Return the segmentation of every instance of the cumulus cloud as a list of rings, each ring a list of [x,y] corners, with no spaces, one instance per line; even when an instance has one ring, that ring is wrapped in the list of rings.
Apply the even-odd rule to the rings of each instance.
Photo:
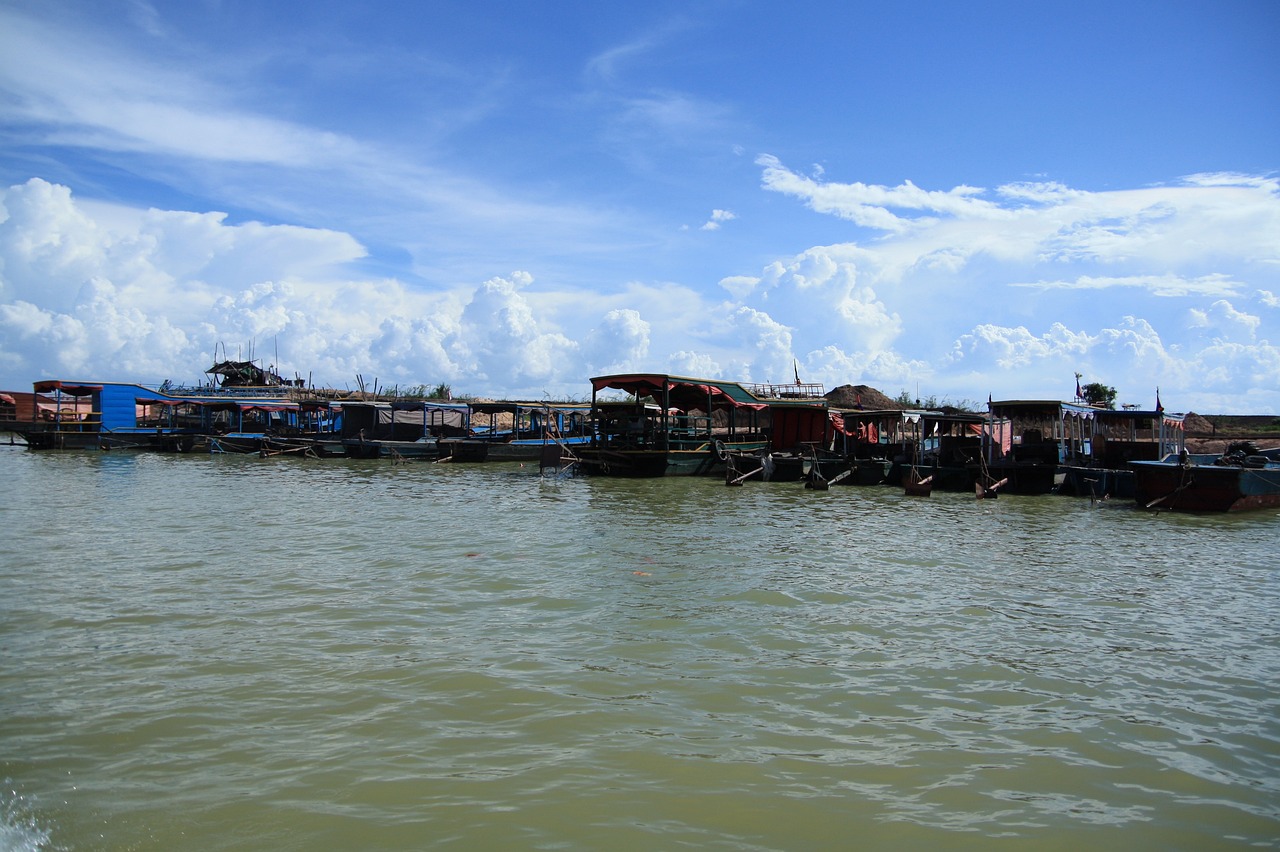
[[[1190,324],[1193,328],[1204,329],[1212,333],[1216,340],[1248,343],[1253,341],[1261,324],[1261,318],[1236,310],[1227,300],[1217,300],[1204,310],[1194,308],[1190,309]]]
[[[543,330],[529,302],[519,291],[532,282],[532,276],[525,272],[516,272],[509,278],[495,277],[483,283],[475,292],[462,314],[460,325],[451,342],[459,355],[462,372],[481,382],[497,385],[506,384],[530,392],[537,388],[561,383],[566,365],[576,362],[578,344],[558,332]]]
[[[705,231],[717,230],[721,227],[721,223],[735,219],[736,215],[730,211],[718,209],[712,211],[711,217],[699,228]]]
[[[646,370],[646,360],[649,356],[651,326],[635,309],[615,309],[606,313],[598,326],[591,329],[583,343],[583,352],[589,371],[593,375],[641,371]]]
[[[823,204],[854,206],[831,215],[876,222],[876,204],[903,220],[871,239],[808,247],[747,274],[727,276],[706,294],[689,282],[634,282],[609,290],[565,280],[548,287],[522,271],[446,288],[360,274],[365,248],[348,234],[320,229],[230,221],[224,213],[134,209],[75,198],[66,187],[35,179],[0,194],[0,384],[15,388],[40,377],[195,380],[218,351],[276,361],[281,372],[341,387],[359,374],[384,386],[450,383],[456,390],[494,396],[580,395],[590,374],[651,370],[761,382],[786,381],[797,363],[803,379],[834,386],[851,382],[953,398],[1070,395],[1076,370],[1141,399],[1158,384],[1170,406],[1231,410],[1241,404],[1280,407],[1274,379],[1277,291],[1275,247],[1256,228],[1276,203],[1272,182],[1219,177],[1130,192],[1086,193],[1048,182],[934,194],[909,187],[829,193]],[[1197,254],[1182,249],[1165,255],[1166,231],[1232,234]],[[1209,220],[1232,206],[1222,198],[1259,207],[1256,217],[1228,229]],[[1228,195],[1187,200],[1198,192]],[[1233,259],[1224,244],[1245,253]]]
[[[228,225],[225,215],[159,211],[131,211],[100,204],[78,205],[66,188],[35,179],[0,195],[4,215],[0,231],[0,365],[10,387],[44,376],[130,380],[155,383],[165,378],[194,383],[216,355],[282,362],[276,368],[341,386],[359,374],[405,385],[442,381],[487,383],[491,375],[531,390],[571,372],[576,343],[557,331],[543,329],[520,290],[532,281],[526,272],[483,282],[468,299],[453,293],[417,293],[397,281],[353,278],[344,266],[364,256],[364,249],[348,235],[325,230],[255,223]]]

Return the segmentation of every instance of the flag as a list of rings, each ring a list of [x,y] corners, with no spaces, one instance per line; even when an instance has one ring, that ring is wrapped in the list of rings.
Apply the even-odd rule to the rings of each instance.
[[[798,371],[798,362],[793,358],[793,363],[795,375],[795,382],[797,385],[802,384]]]
[[[1159,390],[1157,386],[1156,403],[1156,410],[1157,414],[1163,414],[1164,409],[1160,399]]]
[[[1076,375],[1076,382],[1075,395],[1077,399],[1083,398],[1082,390],[1080,384],[1080,375],[1078,372]]]

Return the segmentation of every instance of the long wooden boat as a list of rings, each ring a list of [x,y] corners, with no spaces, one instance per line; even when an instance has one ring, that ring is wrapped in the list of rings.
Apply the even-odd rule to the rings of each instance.
[[[844,410],[840,412],[844,426],[843,452],[849,457],[852,473],[844,482],[855,485],[901,485],[904,471],[918,458],[917,448],[920,442],[920,427],[924,417],[931,413],[923,409],[871,409]]]
[[[736,382],[657,374],[620,374],[592,378],[592,440],[577,453],[586,472],[611,476],[650,477],[723,473],[731,456],[738,458],[808,441],[824,442],[830,428],[828,412],[820,384],[746,385]],[[621,399],[601,396],[610,389],[628,395]]]
[[[1032,495],[1055,493],[1065,479],[1064,465],[1078,463],[1085,457],[1090,427],[1088,422],[1098,411],[1095,407],[1053,400],[1008,400],[989,403],[989,412],[983,474],[997,481],[1004,480],[1002,493]],[[977,473],[981,465],[974,465],[973,470]]]
[[[1142,460],[1130,462],[1134,473],[1135,501],[1143,508],[1187,512],[1233,512],[1280,507],[1280,449],[1260,450],[1249,441],[1229,446],[1224,454],[1190,454],[1184,451],[1157,461]]]
[[[920,432],[920,467],[927,470],[926,476],[931,476],[930,486],[934,490],[953,492],[968,492],[973,491],[977,477],[975,465],[981,457],[984,428],[987,418],[982,414],[960,411],[926,411],[923,417]]]
[[[1058,493],[1073,496],[1085,496],[1097,499],[1115,498],[1132,500],[1135,496],[1135,475],[1131,463],[1137,461],[1155,461],[1179,453],[1185,446],[1184,415],[1165,412],[1162,407],[1152,410],[1122,409],[1096,409],[1085,416],[1091,427],[1080,459],[1075,463],[1068,463],[1061,466],[1064,477]]]
[[[439,441],[445,437],[466,434],[468,407],[463,403],[417,400],[375,401],[343,402],[340,435],[345,454],[351,458],[436,459],[440,456]]]
[[[540,461],[550,445],[572,450],[590,443],[591,405],[583,403],[518,401],[469,402],[469,429],[466,435],[440,438],[440,456],[456,462],[511,462]]]

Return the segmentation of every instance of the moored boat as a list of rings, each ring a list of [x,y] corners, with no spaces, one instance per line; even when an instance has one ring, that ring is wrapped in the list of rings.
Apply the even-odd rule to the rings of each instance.
[[[844,426],[843,448],[850,461],[852,473],[844,482],[857,485],[901,484],[904,471],[909,468],[916,457],[921,421],[929,412],[919,409],[896,409],[840,411]]]
[[[466,434],[468,407],[462,403],[421,400],[370,401],[343,402],[340,434],[345,454],[353,458],[436,459],[440,456],[439,442],[440,438]]]
[[[1088,422],[1098,411],[1095,407],[1053,400],[1009,400],[989,403],[989,417],[984,464],[972,466],[981,486],[987,487],[989,483],[981,481],[981,477],[1002,482],[1002,493],[1033,495],[1054,493],[1065,480],[1064,465],[1080,462],[1085,456],[1089,432]]]
[[[731,456],[738,458],[810,440],[823,441],[827,430],[828,416],[820,385],[746,385],[736,382],[656,374],[622,374],[592,378],[592,440],[577,453],[586,472],[615,476],[650,477],[723,473]],[[621,391],[629,397],[620,399],[601,396],[605,390]]]
[[[567,453],[590,442],[590,405],[585,403],[500,401],[498,402],[469,402],[469,427],[466,435],[440,438],[440,456],[456,462],[509,462],[540,461],[549,446],[557,446]]]
[[[1091,427],[1078,461],[1061,465],[1063,480],[1057,493],[1074,496],[1086,496],[1096,499],[1133,499],[1135,495],[1135,475],[1130,463],[1137,461],[1155,461],[1179,453],[1185,446],[1184,415],[1167,413],[1160,407],[1153,410],[1123,409],[1095,409],[1086,418]]]
[[[1186,512],[1232,512],[1280,507],[1280,448],[1261,450],[1251,442],[1240,442],[1229,446],[1223,454],[1193,454],[1183,451],[1156,461],[1142,460],[1129,463],[1134,473],[1134,497],[1139,507]]]

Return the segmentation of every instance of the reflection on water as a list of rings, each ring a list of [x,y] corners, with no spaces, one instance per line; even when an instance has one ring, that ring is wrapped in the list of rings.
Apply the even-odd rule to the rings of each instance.
[[[0,451],[9,497],[0,506],[7,541],[0,577],[0,777],[7,778],[0,848],[112,849],[585,848],[828,848],[836,844],[989,848],[993,844],[1063,848],[1089,841],[1145,848],[1280,842],[1276,536],[1278,517],[1146,515],[1127,506],[1052,497],[975,501],[961,494],[908,499],[892,489],[841,487],[818,493],[787,482],[728,489],[715,480],[540,480],[531,468],[102,453],[52,454]]]

